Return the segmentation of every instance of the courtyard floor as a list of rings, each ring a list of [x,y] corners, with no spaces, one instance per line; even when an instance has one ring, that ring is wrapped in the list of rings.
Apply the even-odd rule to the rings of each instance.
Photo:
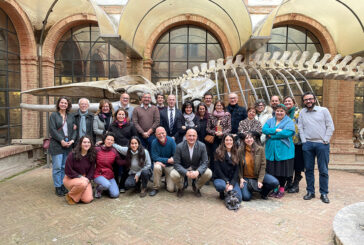
[[[195,198],[190,187],[186,190],[183,198],[179,199],[175,195],[162,190],[154,197],[141,198],[133,192],[128,192],[115,199],[105,197],[95,200],[90,204],[68,205],[64,198],[55,196],[52,182],[51,169],[40,167],[0,183],[0,244],[164,244],[270,244],[334,244],[333,239],[332,223],[335,215],[341,208],[353,203],[364,201],[364,176],[359,174],[330,170],[330,204],[323,204],[319,198],[318,187],[316,187],[316,198],[310,201],[305,201],[301,198],[305,193],[305,180],[301,181],[300,185],[301,189],[299,194],[288,194],[282,199],[261,200],[257,195],[251,202],[243,202],[240,210],[236,212],[227,210],[212,185],[206,186],[202,189],[202,198]]]

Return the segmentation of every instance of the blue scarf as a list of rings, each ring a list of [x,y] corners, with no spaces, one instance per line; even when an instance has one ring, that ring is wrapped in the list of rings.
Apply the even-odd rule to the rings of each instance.
[[[278,128],[284,130],[290,130],[294,132],[295,132],[295,127],[293,121],[286,115],[280,122],[276,127],[276,117],[274,117],[270,119],[267,121],[267,126],[268,124],[269,128]],[[284,138],[279,140],[281,140],[281,141],[289,147],[290,147],[290,138]]]
[[[82,113],[79,109],[80,119],[80,123],[79,136],[80,138],[85,135],[86,135],[86,117],[88,113],[88,109],[85,113]]]

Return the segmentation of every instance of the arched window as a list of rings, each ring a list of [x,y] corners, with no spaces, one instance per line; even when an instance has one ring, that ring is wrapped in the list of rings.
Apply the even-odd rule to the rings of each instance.
[[[59,85],[71,83],[101,80],[109,79],[115,77],[115,73],[119,76],[126,75],[126,69],[124,59],[124,55],[118,50],[100,38],[99,33],[99,29],[96,25],[89,24],[89,25],[72,28],[64,35],[57,45],[55,55],[55,85]],[[110,70],[112,66],[114,70]]]
[[[323,50],[321,45],[318,39],[308,30],[304,28],[299,26],[289,25],[274,27],[271,34],[272,38],[271,39],[264,48],[266,52],[272,52],[279,51],[282,53],[285,51],[292,51],[298,50],[301,52],[305,51],[309,51],[311,55],[315,52],[321,53],[319,59],[323,58]],[[310,84],[320,103],[322,103],[323,87],[323,83],[322,79],[310,79],[310,77],[306,77],[310,83]],[[310,90],[305,83],[302,90],[307,91]],[[282,91],[282,94],[288,95],[288,91]]]
[[[21,138],[21,120],[20,97],[21,86],[20,75],[20,54],[19,43],[15,29],[9,17],[0,8],[0,145],[7,145],[11,143],[11,139]]]
[[[152,56],[153,63],[152,68],[152,81],[154,82],[173,79],[184,74],[186,70],[202,63],[213,59],[224,58],[224,55],[221,47],[217,39],[208,31],[199,27],[188,25],[173,28],[162,35],[155,45]]]

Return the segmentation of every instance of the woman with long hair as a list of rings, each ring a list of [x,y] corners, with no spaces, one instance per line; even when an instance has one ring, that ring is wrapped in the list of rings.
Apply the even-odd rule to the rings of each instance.
[[[268,193],[279,185],[279,183],[277,179],[271,175],[266,173],[266,162],[264,148],[255,142],[254,132],[246,132],[243,137],[239,150],[239,154],[242,158],[239,170],[240,185],[242,198],[243,201],[249,201],[252,196],[252,192],[260,192],[262,199],[267,199]]]
[[[193,128],[197,130],[197,117],[195,116],[193,103],[189,101],[186,101],[182,106],[182,111],[183,117],[180,117],[177,121],[177,132],[175,136],[175,138],[176,144],[180,143],[183,140],[188,129]]]
[[[96,136],[96,142],[98,142],[102,140],[104,134],[108,131],[109,127],[113,121],[113,109],[112,105],[110,101],[106,99],[102,99],[99,103],[99,108],[94,117],[93,126],[93,130]]]
[[[282,104],[276,105],[275,116],[267,121],[263,128],[262,132],[267,135],[267,139],[265,149],[265,153],[267,161],[266,172],[276,177],[279,181],[280,186],[278,192],[275,192],[271,195],[277,198],[282,198],[284,195],[284,188],[286,184],[288,179],[293,176],[294,160],[295,148],[293,142],[292,137],[295,133],[295,126],[293,122],[286,114],[286,107]]]
[[[204,143],[205,143],[205,141],[204,139],[206,135],[207,122],[209,117],[208,109],[205,103],[202,102],[198,104],[196,111],[196,115],[195,117],[197,118],[196,121],[197,126],[198,140]]]
[[[141,187],[140,193],[140,197],[145,197],[147,193],[147,187],[148,181],[152,174],[151,161],[149,153],[142,145],[138,137],[134,135],[130,140],[127,147],[123,147],[117,144],[113,144],[113,147],[120,153],[126,157],[126,161],[130,168],[127,178],[125,182],[125,188],[128,189],[135,188],[139,189]]]
[[[52,172],[53,180],[55,188],[55,192],[57,196],[63,196],[69,192],[65,187],[62,182],[64,178],[65,174],[65,163],[68,155],[76,138],[76,134],[74,118],[70,111],[72,107],[72,104],[69,98],[63,96],[58,99],[56,103],[56,107],[57,111],[52,113],[49,120],[49,130],[51,138],[50,139],[49,153],[52,158]]]
[[[210,135],[214,137],[212,143],[208,143],[212,144],[211,151],[209,155],[210,159],[210,168],[214,173],[214,153],[218,146],[221,144],[223,136],[229,134],[231,131],[231,117],[230,113],[225,111],[225,107],[224,103],[220,100],[217,100],[214,105],[214,109],[213,113],[209,116],[209,118],[207,122],[207,126],[206,130],[208,135]]]
[[[302,173],[304,170],[304,162],[303,157],[302,144],[299,133],[298,128],[298,121],[300,110],[297,105],[294,97],[290,96],[286,96],[283,101],[283,102],[287,109],[287,114],[295,124],[295,135],[292,137],[295,148],[294,165],[294,180],[290,179],[287,184],[286,187],[288,193],[298,193],[299,191],[299,182],[301,181],[302,177]]]
[[[119,189],[114,177],[113,166],[114,163],[121,165],[125,164],[125,161],[123,161],[117,151],[112,147],[114,143],[114,135],[111,133],[106,133],[103,138],[103,142],[101,146],[96,147],[97,156],[96,159],[96,167],[94,175],[94,181],[97,185],[95,189],[95,198],[101,198],[103,191],[108,190],[111,198],[116,198],[119,196]]]
[[[90,203],[93,199],[91,181],[93,177],[95,169],[96,157],[96,152],[92,140],[91,136],[82,136],[79,141],[73,152],[70,153],[67,158],[65,168],[65,176],[63,180],[64,185],[69,191],[66,195],[66,200],[70,205],[75,204],[81,201],[84,203]]]
[[[239,184],[239,156],[237,147],[234,141],[233,135],[229,134],[223,137],[222,142],[216,151],[215,157],[215,161],[214,184],[215,188],[220,194],[220,199],[224,199],[225,194],[229,191],[234,190],[237,192],[240,203],[242,199]]]

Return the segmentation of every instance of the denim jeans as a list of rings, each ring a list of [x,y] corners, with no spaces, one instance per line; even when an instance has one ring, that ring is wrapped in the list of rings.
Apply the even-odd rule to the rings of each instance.
[[[110,197],[115,198],[119,196],[119,189],[117,184],[114,178],[109,180],[107,179],[103,176],[98,176],[98,177],[94,179],[94,182],[99,185],[97,188],[100,191],[105,190],[109,190],[110,196]]]
[[[307,141],[309,142],[304,143],[302,147],[303,153],[304,158],[305,172],[307,187],[307,192],[315,193],[315,188],[314,184],[315,180],[314,173],[315,161],[315,157],[317,157],[317,161],[319,173],[319,185],[321,194],[328,194],[328,183],[329,179],[328,170],[329,157],[330,145],[316,142],[311,142]]]
[[[144,137],[140,134],[138,134],[138,136],[144,148],[148,150],[150,153],[151,151],[150,152],[151,148],[151,145],[154,139],[156,138],[154,134],[151,135],[147,138],[142,138]]]
[[[261,188],[261,192],[260,192],[262,196],[267,196],[269,192],[275,188],[279,185],[279,181],[273,176],[269,174],[265,174],[263,180],[263,187]],[[250,201],[252,196],[252,192],[253,191],[249,190],[248,185],[246,182],[241,190],[242,196],[242,200],[245,201]],[[243,179],[247,180],[246,178]]]
[[[220,193],[225,191],[226,185],[225,181],[221,179],[216,179],[214,180],[214,184],[216,191],[218,191]],[[237,183],[239,182],[235,183],[233,190],[235,190],[237,193],[238,198],[241,203],[242,199],[239,183]]]
[[[65,175],[65,163],[68,155],[68,151],[67,153],[59,154],[55,155],[51,155],[52,159],[52,174],[55,188],[56,187],[61,187],[63,183],[63,179]]]

